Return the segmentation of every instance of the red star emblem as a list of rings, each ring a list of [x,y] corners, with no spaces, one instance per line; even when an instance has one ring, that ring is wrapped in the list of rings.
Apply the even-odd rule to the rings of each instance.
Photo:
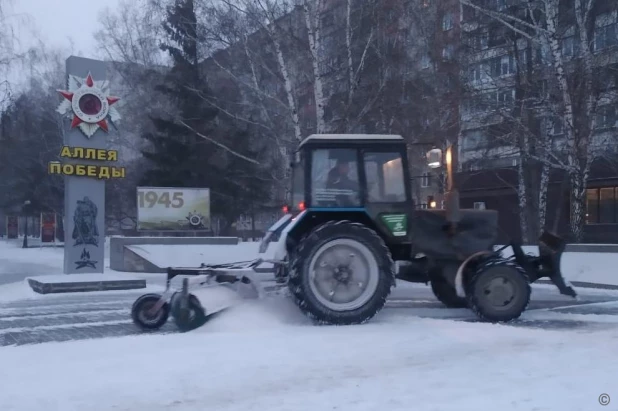
[[[94,80],[89,72],[85,80],[80,89],[89,88],[94,88]],[[58,91],[69,103],[73,103],[74,91],[58,90]],[[71,122],[71,128],[75,128],[84,122],[74,111],[73,115],[73,119]],[[109,131],[109,127],[105,118],[95,123],[97,125],[107,132]],[[120,99],[119,97],[107,96],[105,98],[109,106],[110,107]]]

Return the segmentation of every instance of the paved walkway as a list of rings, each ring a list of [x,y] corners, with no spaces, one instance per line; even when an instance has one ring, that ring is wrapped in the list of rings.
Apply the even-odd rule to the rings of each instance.
[[[54,296],[49,298],[14,302],[0,305],[0,346],[38,343],[131,335],[140,333],[132,323],[130,315],[130,309],[133,302],[143,291],[134,293],[126,294],[87,296],[79,295]],[[160,332],[164,332],[172,330],[171,324]]]
[[[131,305],[139,295],[144,294],[142,289],[135,292],[85,295],[56,295],[34,300],[22,301],[0,304],[0,346],[17,345],[62,341],[135,335],[142,333],[131,321],[130,312]],[[593,294],[586,294],[586,290],[580,289],[581,296],[579,301],[561,297],[552,289],[535,290],[526,318],[512,323],[511,326],[551,329],[572,329],[577,328],[588,331],[610,327],[618,327],[618,296]],[[410,296],[398,295],[388,303],[387,308],[379,315],[390,316],[414,316],[461,321],[478,321],[469,310],[463,309],[453,310],[444,308],[432,295],[428,289],[416,288]],[[616,316],[616,322],[603,322],[587,321],[585,316],[593,317],[597,315]],[[169,322],[159,333],[176,332],[174,325]]]

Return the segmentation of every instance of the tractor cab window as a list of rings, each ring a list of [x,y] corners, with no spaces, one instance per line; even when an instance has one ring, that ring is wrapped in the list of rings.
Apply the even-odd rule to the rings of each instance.
[[[393,152],[368,152],[364,154],[364,163],[367,182],[367,198],[368,202],[406,202],[405,185],[402,158],[401,153]]]
[[[353,149],[318,149],[312,152],[312,187],[311,191],[312,199],[312,206],[317,207],[357,207],[361,206],[359,191],[358,176],[357,151]]]
[[[292,169],[292,177],[291,200],[291,207],[295,210],[301,208],[301,203],[304,203],[305,197],[305,189],[304,178],[305,174],[304,165],[304,158],[300,156],[299,161],[295,162]]]

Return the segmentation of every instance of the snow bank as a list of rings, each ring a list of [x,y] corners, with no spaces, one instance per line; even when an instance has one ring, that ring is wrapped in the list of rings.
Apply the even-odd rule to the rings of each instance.
[[[59,247],[35,247],[23,249],[20,242],[5,239],[0,241],[0,275],[7,273],[16,273],[21,272],[33,274],[43,273],[46,271],[50,271],[62,272],[63,268],[63,248]]]
[[[576,281],[614,285],[618,285],[618,271],[614,268],[618,267],[618,253],[593,253],[571,252],[565,252],[562,257],[561,264],[561,269],[565,278],[570,281]],[[538,246],[523,246],[524,252],[529,253],[534,255],[538,255]],[[507,248],[502,252],[506,256],[512,255],[511,249]]]
[[[407,411],[411,409],[443,411],[469,409],[494,409],[504,411],[553,410],[568,411],[596,409],[600,394],[616,395],[615,374],[618,364],[614,349],[618,336],[616,331],[606,331],[591,335],[525,329],[483,324],[472,324],[422,319],[387,319],[356,327],[307,327],[285,323],[293,320],[279,315],[281,327],[259,315],[251,316],[248,305],[246,311],[220,317],[199,331],[185,334],[156,335],[2,348],[0,360],[4,372],[0,373],[0,410],[36,411],[51,409],[67,411],[97,410],[254,411],[376,410]]]
[[[187,245],[183,246],[157,245],[139,245],[131,246],[132,250],[160,267],[175,266],[198,266],[202,263],[221,263],[258,258],[272,258],[273,247],[269,247],[268,253],[258,254],[259,242],[242,242],[235,246],[229,245]],[[16,242],[0,241],[0,273],[23,273],[28,275],[45,274],[56,274],[62,272],[63,262],[63,248],[43,248],[21,249]],[[580,253],[568,252],[563,255],[562,266],[563,273],[568,280],[614,285],[618,285],[618,272],[613,268],[618,267],[618,254],[608,253]],[[523,247],[527,253],[538,254],[538,247]],[[106,268],[106,274],[115,272]],[[508,249],[503,253],[510,254]]]
[[[198,266],[202,263],[222,263],[243,260],[249,260],[260,257],[265,258],[272,258],[272,246],[267,254],[262,255],[258,253],[259,243],[253,242],[240,243],[236,246],[226,245],[192,245],[182,246],[148,245],[132,246],[140,249],[133,250],[159,267],[174,266]],[[564,253],[561,266],[564,276],[570,281],[579,281],[603,284],[618,285],[618,272],[612,268],[618,267],[618,254],[608,253],[581,253],[569,252]],[[525,252],[538,255],[538,247],[524,247]],[[508,249],[503,252],[507,256],[511,254]]]

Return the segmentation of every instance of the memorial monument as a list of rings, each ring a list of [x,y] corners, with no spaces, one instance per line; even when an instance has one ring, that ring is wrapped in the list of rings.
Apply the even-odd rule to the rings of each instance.
[[[66,60],[67,90],[59,90],[62,100],[57,110],[65,119],[64,124],[66,128],[63,147],[60,153],[60,161],[49,163],[48,170],[50,174],[64,174],[65,229],[64,274],[85,273],[104,273],[105,217],[105,180],[112,178],[124,178],[126,170],[122,167],[110,166],[107,162],[118,162],[118,151],[109,149],[108,135],[111,125],[115,125],[121,117],[113,105],[120,99],[110,94],[106,62],[73,56]]]

